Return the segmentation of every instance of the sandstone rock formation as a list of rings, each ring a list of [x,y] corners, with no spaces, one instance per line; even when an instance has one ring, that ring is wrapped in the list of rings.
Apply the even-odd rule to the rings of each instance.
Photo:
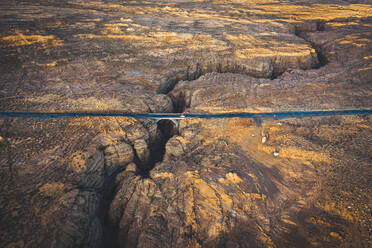
[[[371,158],[372,116],[339,116],[278,120],[220,119],[184,119],[176,126],[168,120],[158,121],[125,117],[45,118],[0,118],[0,247],[366,247],[371,246]],[[206,113],[318,110],[372,108],[372,4],[368,1],[318,0],[304,1],[254,0],[174,1],[15,1],[5,0],[0,2],[0,111],[102,111],[142,113],[171,112]],[[262,144],[262,135],[268,135],[269,139]]]

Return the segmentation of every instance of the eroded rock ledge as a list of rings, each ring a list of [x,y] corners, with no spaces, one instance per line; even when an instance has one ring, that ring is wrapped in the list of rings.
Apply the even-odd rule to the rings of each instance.
[[[2,119],[0,133],[0,247],[9,247],[306,247],[345,246],[366,247],[370,245],[370,183],[366,175],[370,174],[371,162],[370,148],[371,116],[355,116],[277,121],[266,121],[260,126],[249,120],[236,119],[216,120],[181,120],[177,129],[168,121],[137,120],[129,118]],[[370,108],[371,104],[371,5],[365,1],[334,1],[330,4],[323,1],[251,1],[104,1],[2,1],[0,32],[0,111],[60,111],[197,112],[274,111],[321,109]],[[269,136],[267,143],[260,143],[263,135]]]

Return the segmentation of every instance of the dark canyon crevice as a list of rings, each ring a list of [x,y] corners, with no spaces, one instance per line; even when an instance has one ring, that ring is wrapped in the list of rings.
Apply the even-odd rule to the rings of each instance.
[[[215,72],[220,73],[237,73],[246,75],[250,77],[274,80],[278,78],[289,69],[295,69],[291,67],[278,65],[275,61],[271,61],[271,70],[267,71],[252,71],[245,66],[244,62],[233,59],[219,58],[214,58],[210,60],[200,61],[192,65],[189,65],[185,71],[176,72],[169,75],[160,83],[160,87],[157,93],[165,94],[169,94],[180,81],[193,81],[206,74]],[[309,70],[310,69],[318,69],[324,66],[329,62],[325,54],[324,49],[321,45],[316,44],[308,38],[307,34],[313,32],[320,32],[325,31],[325,22],[321,20],[311,21],[294,25],[294,35],[302,39],[310,45],[315,51],[317,59],[318,60],[313,62],[311,67],[306,69],[299,67],[297,69]],[[186,109],[185,103],[182,97],[176,98],[173,97],[174,113],[181,113]]]
[[[318,62],[314,67],[313,65],[313,69],[318,69],[324,66],[328,63],[328,60],[325,54],[324,48],[320,45],[316,44],[309,39],[307,35],[308,33],[315,32],[321,32],[325,31],[326,22],[321,20],[316,20],[318,21],[314,21],[306,22],[301,24],[295,25],[295,35],[303,39],[307,42],[313,47],[316,52],[318,60]]]
[[[162,161],[164,156],[166,143],[172,136],[178,134],[178,126],[172,120],[160,120],[156,123],[158,137],[155,141],[149,142],[148,146],[149,150],[149,156],[147,160],[141,159],[141,154],[138,154],[134,146],[132,146],[134,153],[133,161],[127,165],[134,163],[136,166],[136,174],[144,179],[149,177],[149,173],[157,163]],[[120,247],[117,243],[118,239],[118,233],[119,227],[110,222],[109,211],[110,205],[114,198],[117,190],[117,186],[115,180],[116,176],[126,168],[124,165],[111,174],[105,172],[104,185],[102,191],[102,195],[98,217],[100,220],[102,227],[102,242],[101,247]]]
[[[181,95],[175,97],[169,94],[179,82],[185,80],[190,81],[195,80],[205,74],[214,72],[221,73],[238,73],[257,78],[265,78],[273,80],[281,76],[288,68],[284,70],[273,68],[272,72],[267,76],[258,76],[257,74],[248,72],[244,70],[244,66],[226,60],[223,62],[215,62],[197,63],[191,66],[188,66],[186,71],[169,76],[159,89],[158,93],[163,94],[168,94],[172,101],[173,107],[172,113],[182,113],[188,107],[185,100],[185,96]],[[149,154],[148,159],[141,159],[141,155],[138,153],[133,144],[134,157],[133,161],[137,167],[137,174],[144,178],[148,178],[151,170],[155,167],[157,163],[161,162],[165,153],[166,144],[171,137],[178,134],[178,125],[171,120],[160,120],[156,123],[157,127],[158,138],[153,142],[148,143]],[[124,167],[111,175],[105,175],[105,181],[102,194],[102,198],[100,206],[99,216],[102,226],[102,247],[120,247],[117,243],[119,227],[110,222],[109,217],[109,211],[110,205],[114,198],[116,193],[115,176],[125,169]],[[307,23],[295,26],[295,35],[303,39],[310,44],[315,49],[318,61],[311,69],[318,69],[328,63],[323,51],[322,47],[315,44],[308,40],[306,34],[309,32],[315,32],[324,31],[325,22],[320,21]]]
[[[144,162],[139,159],[136,154],[134,161],[139,169],[139,174],[144,177],[148,177],[150,172],[154,167],[157,163],[162,161],[165,151],[165,146],[168,140],[172,137],[178,133],[178,127],[176,123],[171,120],[164,119],[157,122],[157,132],[159,133],[159,137],[154,143],[149,145],[149,152],[150,152],[148,161]]]

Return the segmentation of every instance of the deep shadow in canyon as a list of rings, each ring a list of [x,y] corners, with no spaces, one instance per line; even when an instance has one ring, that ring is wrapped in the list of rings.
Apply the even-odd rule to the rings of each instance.
[[[318,117],[251,121],[240,119],[182,119],[176,124],[169,120],[139,120],[127,117],[41,118],[0,118],[0,179],[0,247],[243,247],[340,247],[344,246],[365,247],[370,246],[370,183],[367,176],[371,169],[370,144],[371,117],[355,115],[344,117]],[[142,1],[132,2],[112,1],[38,1],[4,1],[0,9],[0,52],[3,62],[0,66],[0,111],[43,112],[106,111],[136,113],[217,113],[296,111],[371,108],[371,5],[366,1],[320,1]],[[269,138],[264,144],[261,140],[266,133]]]

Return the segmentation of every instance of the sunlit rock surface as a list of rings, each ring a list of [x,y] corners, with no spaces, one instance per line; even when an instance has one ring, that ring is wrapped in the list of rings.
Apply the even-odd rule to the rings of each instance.
[[[215,120],[181,119],[178,127],[169,121],[138,120],[131,118],[67,118],[63,119],[21,118],[0,118],[0,247],[367,247],[371,246],[370,231],[372,227],[371,210],[372,116],[349,116],[275,120],[225,119]],[[281,1],[275,0],[183,1],[18,1],[2,0],[0,6],[0,111],[116,111],[142,113],[155,112],[175,112],[206,113],[351,109],[372,108],[372,6],[370,1],[312,0]],[[260,139],[266,135],[268,140],[263,144]]]

